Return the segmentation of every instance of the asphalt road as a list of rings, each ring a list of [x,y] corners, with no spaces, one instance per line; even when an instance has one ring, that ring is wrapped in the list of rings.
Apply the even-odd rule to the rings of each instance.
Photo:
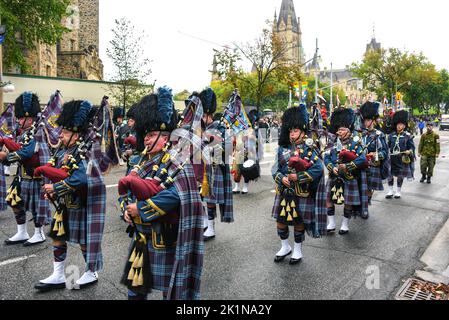
[[[421,268],[420,257],[449,216],[448,180],[449,176],[449,133],[441,133],[442,150],[432,185],[422,184],[417,181],[404,183],[402,200],[386,200],[384,192],[374,195],[370,219],[366,221],[359,219],[351,221],[349,234],[345,236],[332,235],[319,239],[307,238],[304,247],[304,259],[300,265],[290,266],[287,261],[281,264],[274,264],[273,259],[280,246],[271,212],[274,196],[272,179],[269,173],[276,145],[269,145],[263,167],[264,176],[256,183],[251,185],[250,195],[234,197],[235,220],[233,224],[217,223],[217,239],[207,243],[202,280],[202,299],[215,299],[219,300],[238,299],[310,300],[321,299],[365,299],[369,300],[392,299],[404,280],[413,274],[414,270]],[[0,299],[87,299],[126,299],[126,288],[119,283],[130,241],[125,231],[126,225],[118,218],[117,191],[115,184],[123,174],[124,168],[117,168],[105,178],[108,186],[107,218],[103,245],[105,264],[98,284],[82,291],[64,290],[42,294],[35,292],[33,285],[40,279],[46,278],[52,271],[52,249],[49,239],[45,244],[32,248],[17,246],[9,247],[0,242]],[[69,246],[66,272],[68,277],[76,280],[78,270],[82,275],[84,264],[81,253],[76,246]],[[16,228],[11,210],[0,213],[0,241],[15,233]],[[155,292],[148,298],[161,299],[161,293]],[[342,216],[341,207],[337,212],[339,224]],[[29,223],[28,229],[31,236],[34,227]],[[416,177],[420,177],[418,165]]]

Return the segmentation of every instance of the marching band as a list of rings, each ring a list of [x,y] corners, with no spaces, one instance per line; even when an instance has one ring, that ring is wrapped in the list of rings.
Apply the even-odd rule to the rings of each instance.
[[[99,108],[86,101],[71,101],[63,103],[58,91],[45,109],[41,110],[39,98],[31,92],[24,92],[1,116],[10,125],[9,132],[1,131],[0,173],[10,164],[17,164],[18,170],[10,187],[6,189],[5,175],[1,173],[0,190],[0,209],[12,208],[17,226],[16,234],[5,240],[5,245],[35,246],[46,241],[44,230],[48,226],[48,234],[53,241],[53,274],[35,284],[35,288],[41,292],[66,288],[65,267],[68,243],[78,244],[85,261],[85,272],[76,282],[75,289],[82,289],[97,283],[104,263],[102,248],[106,208],[106,189],[103,177],[111,165],[118,164],[119,155],[127,164],[126,172],[117,185],[121,216],[127,223],[131,241],[120,282],[127,287],[129,300],[144,300],[152,290],[161,291],[163,299],[200,299],[201,276],[205,252],[204,241],[216,238],[215,221],[219,209],[221,222],[230,223],[234,221],[234,194],[248,194],[248,183],[259,180],[263,146],[258,133],[258,114],[247,115],[238,92],[234,90],[222,115],[216,118],[217,99],[213,90],[208,88],[199,93],[195,92],[185,101],[186,107],[182,115],[175,110],[171,88],[161,87],[157,91],[144,97],[126,113],[127,125],[123,108],[110,109],[106,96]],[[299,264],[303,258],[302,245],[306,237],[319,238],[336,231],[337,225],[335,205],[342,205],[344,214],[338,233],[343,236],[349,233],[350,219],[357,217],[367,220],[373,192],[384,190],[384,182],[388,181],[387,199],[400,198],[404,178],[412,179],[414,174],[415,150],[412,133],[407,132],[408,113],[402,110],[391,115],[391,132],[383,132],[379,120],[379,104],[367,101],[356,113],[352,108],[338,107],[329,116],[317,103],[309,109],[304,105],[288,108],[283,114],[277,153],[272,172],[276,192],[272,212],[282,247],[274,256],[274,263],[280,263],[290,256],[289,265]],[[27,211],[32,213],[35,229],[31,239],[26,229]],[[289,227],[293,227],[294,245],[289,244]],[[111,123],[119,119],[116,129]],[[242,190],[239,183],[243,177],[244,182]],[[394,191],[395,177],[398,185]]]

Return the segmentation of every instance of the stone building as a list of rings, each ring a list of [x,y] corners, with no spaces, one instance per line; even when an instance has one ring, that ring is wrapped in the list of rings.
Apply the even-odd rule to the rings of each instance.
[[[62,22],[70,31],[64,34],[60,40],[55,45],[37,44],[34,50],[24,49],[24,55],[27,62],[30,67],[28,74],[37,76],[58,77],[91,80],[103,80],[103,64],[99,56],[99,0],[72,0],[67,10],[69,14]],[[13,67],[9,72],[11,73],[22,74],[22,70]],[[18,35],[18,40],[20,43],[20,35]]]
[[[300,18],[297,18],[294,5],[293,0],[282,0],[279,17],[275,11],[273,27],[273,33],[277,35],[287,43],[289,48],[286,54],[287,59],[294,64],[302,65],[305,60],[305,55],[302,43],[302,33],[300,23]]]

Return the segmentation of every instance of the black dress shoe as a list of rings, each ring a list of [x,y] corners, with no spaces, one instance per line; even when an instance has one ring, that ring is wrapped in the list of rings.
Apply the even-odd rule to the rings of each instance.
[[[302,260],[302,258],[299,259],[295,259],[291,258],[289,262],[290,265],[295,265],[299,264]]]
[[[386,199],[392,199],[393,197],[393,195],[388,195],[387,194]]]
[[[29,239],[16,241],[11,241],[8,239],[4,241],[5,245],[12,245],[23,244],[27,242],[28,240]]]
[[[32,243],[31,243],[27,241],[22,245],[25,247],[30,247],[40,244],[44,243],[46,240],[43,240],[43,241]]]
[[[233,191],[233,193],[234,195],[242,193],[239,191]]]
[[[274,260],[275,263],[279,263],[285,260],[286,257],[292,254],[292,251],[289,252],[289,253],[283,256],[276,256]]]
[[[53,290],[64,289],[66,288],[66,283],[54,284],[46,284],[40,282],[33,287],[41,292],[48,292]]]
[[[349,233],[349,231],[340,230],[339,233],[339,235],[345,235]]]

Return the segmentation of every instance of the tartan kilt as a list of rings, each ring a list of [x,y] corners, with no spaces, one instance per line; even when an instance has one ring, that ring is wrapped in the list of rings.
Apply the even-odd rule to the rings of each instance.
[[[361,205],[359,188],[357,178],[356,178],[352,180],[344,180],[344,195],[345,205]],[[329,178],[326,184],[326,188],[327,200],[328,202],[333,203],[331,196],[332,183],[335,178]]]
[[[368,190],[380,191],[384,191],[383,182],[381,176],[381,169],[380,167],[376,167],[370,166],[367,171],[367,178]]]
[[[78,209],[67,209],[68,218],[69,236],[68,242],[74,243],[82,245],[87,245],[87,209],[82,207]]]
[[[31,212],[36,222],[44,225],[48,224],[51,220],[51,211],[48,206],[48,201],[44,200],[41,189],[41,181],[39,180],[21,179],[21,192],[20,196],[23,201],[23,207],[26,212]],[[39,204],[43,203],[47,204],[46,208],[40,208]]]
[[[411,165],[404,164],[402,161],[402,157],[400,156],[391,156],[391,177],[397,177],[406,179],[407,178],[411,175],[410,166]]]
[[[211,178],[209,177],[210,190],[209,195],[204,197],[203,201],[207,203],[224,204],[225,202],[225,189],[224,180],[225,178],[222,169],[218,166],[213,169],[213,186],[211,183]]]
[[[315,199],[309,197],[305,198],[301,197],[295,197],[294,200],[296,204],[296,210],[299,217],[290,222],[287,221],[287,217],[280,217],[280,215],[282,208],[280,205],[282,198],[280,195],[276,195],[272,213],[273,218],[277,220],[277,222],[287,225],[292,226],[296,223],[298,224],[303,223],[305,224],[307,230],[311,229],[311,226],[314,221],[315,211]]]
[[[161,291],[166,293],[169,289],[171,280],[175,266],[176,254],[176,246],[170,247],[171,248],[155,249],[153,246],[151,236],[152,238],[152,230],[150,226],[145,226],[137,225],[137,230],[146,235],[148,252],[148,256],[152,278],[151,283],[152,283],[151,287],[152,289]],[[135,239],[134,237],[129,248],[127,257],[130,257],[135,243]]]

